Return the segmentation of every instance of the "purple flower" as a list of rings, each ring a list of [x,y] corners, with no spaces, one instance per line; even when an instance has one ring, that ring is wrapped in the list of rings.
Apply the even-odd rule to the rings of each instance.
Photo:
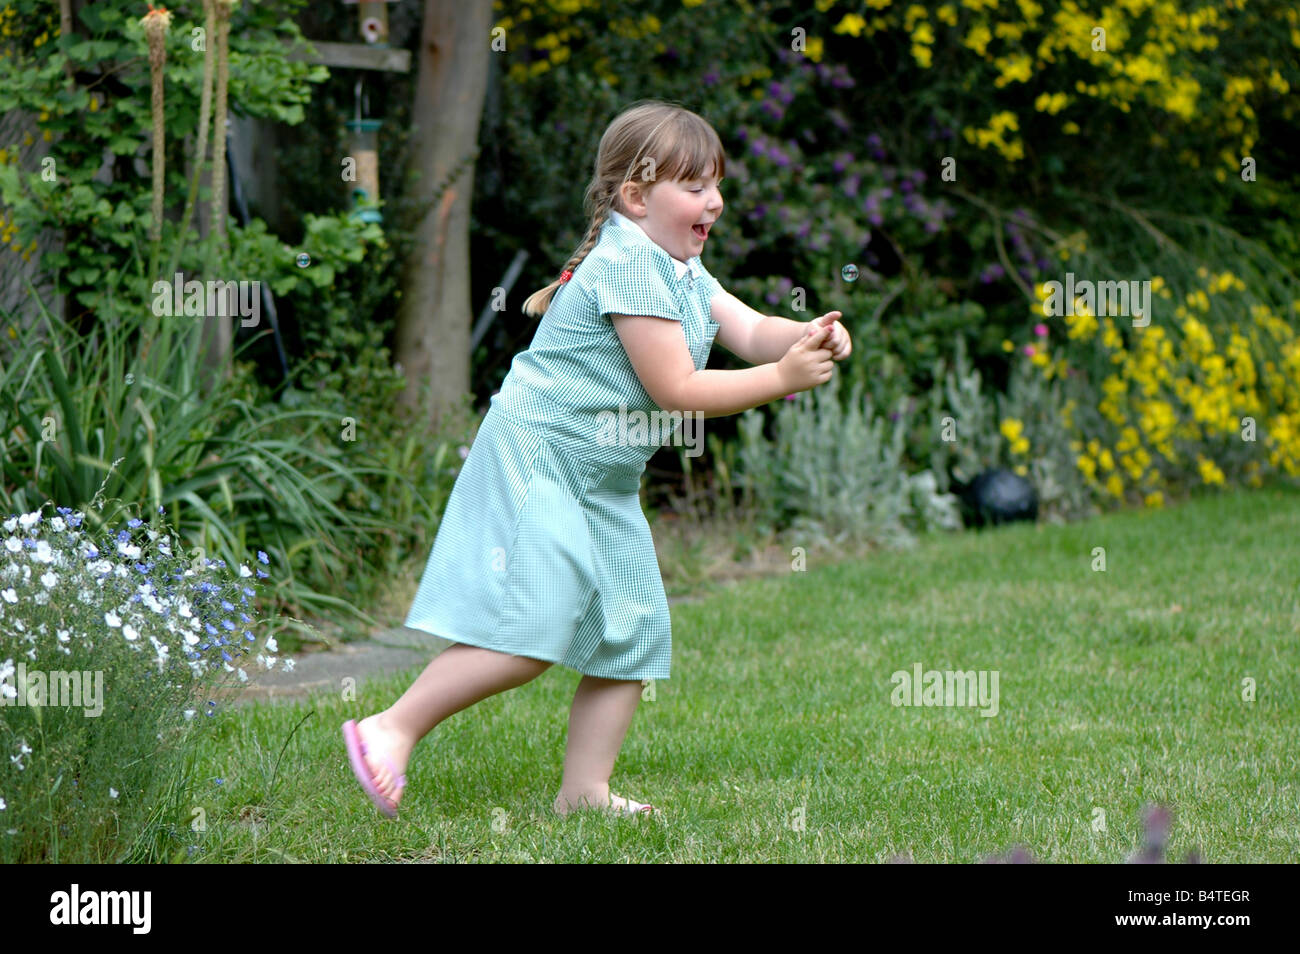
[[[860,176],[854,174],[847,179],[844,185],[844,190],[845,194],[851,197],[856,197],[860,181]]]
[[[704,86],[708,87],[716,85],[720,82],[720,77],[717,72],[710,70],[701,76],[701,81]],[[744,135],[742,129],[740,137],[743,141]]]
[[[827,111],[827,116],[836,128],[843,132],[848,132],[851,126],[841,113],[838,110],[832,109]]]
[[[776,147],[773,147],[769,154],[775,164],[783,168],[790,165],[790,159]]]
[[[931,219],[926,221],[925,226],[925,231],[932,234],[938,233],[941,230],[942,226],[941,222]]]
[[[797,236],[802,239],[806,239],[810,232],[811,225],[806,222],[797,230]]]
[[[868,215],[868,220],[873,226],[880,227],[883,223],[883,216],[878,212],[873,212]]]
[[[845,152],[839,154],[833,162],[833,170],[837,173],[843,172],[847,165],[852,162],[854,158],[851,153]]]
[[[737,136],[738,140],[745,142],[748,138],[748,130],[743,126],[738,129]],[[710,73],[705,76],[711,76],[716,74]]]
[[[905,193],[910,193],[914,190],[914,186],[911,180],[905,178],[900,184],[901,191]]]

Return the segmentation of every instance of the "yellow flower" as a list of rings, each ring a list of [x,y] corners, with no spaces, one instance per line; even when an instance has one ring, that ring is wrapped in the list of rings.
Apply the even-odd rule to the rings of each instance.
[[[1147,495],[1145,499],[1145,505],[1149,508],[1162,508],[1164,501],[1162,492],[1156,491]]]
[[[1002,348],[1004,351],[1009,353],[1015,350],[1014,344],[1008,339],[1004,339],[1002,343]]]
[[[1095,477],[1096,465],[1092,458],[1083,455],[1076,458],[1076,462],[1078,469],[1091,479]]]
[[[929,68],[932,63],[932,52],[930,47],[919,44],[913,44],[911,48],[911,53],[918,64],[923,68]]]
[[[820,37],[812,37],[807,40],[805,51],[810,60],[816,63],[820,63],[824,54],[824,40]]]
[[[1027,466],[1023,465],[1017,465],[1014,469],[1015,473],[1023,477],[1027,475]]]
[[[1107,471],[1114,470],[1114,461],[1109,449],[1103,449],[1099,457],[1099,464],[1102,470]]]
[[[1017,419],[1011,418],[1007,418],[1002,421],[1000,425],[1001,432],[1006,439],[1011,442],[1015,442],[1021,438],[1023,427],[1023,423]]]
[[[833,27],[833,32],[840,34],[848,34],[855,37],[859,37],[866,26],[866,20],[859,15],[850,13],[845,15],[837,26]]]
[[[992,34],[986,25],[977,23],[969,32],[961,43],[980,55],[984,55],[988,43],[992,38]]]
[[[1197,461],[1200,475],[1204,483],[1208,485],[1224,483],[1224,476],[1221,470],[1212,461],[1198,455]]]
[[[939,7],[936,11],[936,16],[939,21],[951,26],[956,26],[958,20],[958,16],[956,8],[953,4],[948,3]]]

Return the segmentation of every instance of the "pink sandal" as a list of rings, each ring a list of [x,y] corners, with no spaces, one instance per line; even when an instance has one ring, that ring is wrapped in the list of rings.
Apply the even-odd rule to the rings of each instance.
[[[357,721],[349,720],[342,725],[343,734],[352,771],[366,793],[379,810],[389,818],[395,818],[397,814],[397,803],[384,796],[378,788],[362,756],[369,754],[369,750],[360,736]],[[398,779],[395,794],[400,793],[406,784],[406,777],[403,773]],[[382,757],[393,775],[397,775],[396,767],[385,753]]]

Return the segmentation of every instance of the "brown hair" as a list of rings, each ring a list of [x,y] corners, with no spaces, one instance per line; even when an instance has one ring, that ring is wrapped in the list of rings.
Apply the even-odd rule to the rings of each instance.
[[[688,181],[701,177],[712,163],[718,177],[725,176],[725,155],[720,138],[708,121],[679,105],[652,100],[639,102],[620,113],[610,124],[600,139],[593,177],[588,185],[584,199],[584,210],[590,222],[587,234],[561,272],[575,270],[597,243],[611,208],[626,214],[620,194],[623,185],[637,177],[634,187],[645,196],[660,181]],[[563,282],[561,278],[532,294],[523,304],[523,312],[531,317],[539,317],[545,313],[555,292]]]

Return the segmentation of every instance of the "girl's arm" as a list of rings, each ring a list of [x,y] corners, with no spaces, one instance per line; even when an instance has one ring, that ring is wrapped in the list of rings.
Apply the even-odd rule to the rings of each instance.
[[[710,299],[711,318],[720,325],[716,341],[728,350],[750,364],[761,365],[779,360],[807,329],[807,323],[793,321],[777,316],[766,316],[746,305],[733,295],[724,291]]]
[[[773,362],[742,370],[696,370],[687,346],[680,321],[650,316],[628,316],[612,315],[612,321],[641,383],[653,401],[663,410],[702,414],[704,418],[730,415],[767,403],[794,391],[782,377],[778,364]]]

